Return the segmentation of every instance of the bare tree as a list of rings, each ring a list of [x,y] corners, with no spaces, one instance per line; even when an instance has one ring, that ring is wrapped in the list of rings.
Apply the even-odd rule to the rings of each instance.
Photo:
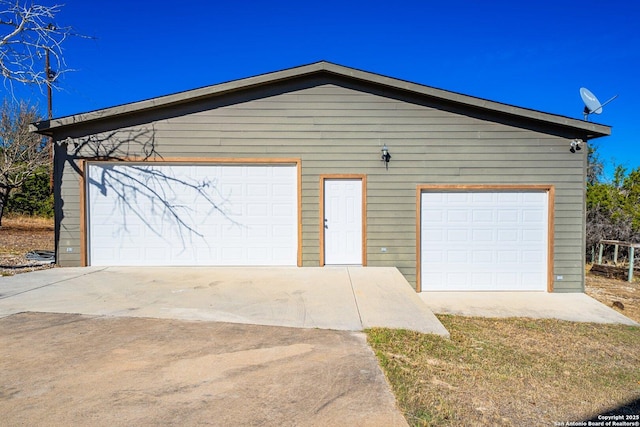
[[[40,167],[49,165],[51,147],[43,136],[30,132],[29,127],[30,123],[35,122],[41,119],[36,107],[23,102],[18,103],[11,103],[5,100],[0,110],[0,226],[5,208],[12,191],[22,186],[25,181],[37,171]]]
[[[60,74],[67,71],[62,52],[62,44],[72,33],[71,27],[62,27],[55,24],[56,15],[60,12],[62,5],[46,6],[34,3],[30,0],[0,0],[0,72],[4,78],[5,84],[11,86],[15,83],[28,84],[34,84],[42,87],[49,85],[55,87],[55,83]],[[45,62],[51,57],[51,67],[46,67]],[[50,72],[52,66],[56,71]]]

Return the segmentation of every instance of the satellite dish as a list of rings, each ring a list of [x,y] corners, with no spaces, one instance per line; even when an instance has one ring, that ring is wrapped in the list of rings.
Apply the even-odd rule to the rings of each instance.
[[[592,92],[586,88],[582,87],[580,90],[580,95],[585,105],[584,111],[583,112],[584,116],[584,120],[588,120],[588,116],[593,113],[597,114],[601,114],[604,106],[613,100],[618,96],[616,95],[604,103],[602,104]]]
[[[585,105],[585,113],[591,113],[600,114],[602,111],[602,105],[594,94],[586,88],[582,87],[580,90],[580,94],[583,101]]]

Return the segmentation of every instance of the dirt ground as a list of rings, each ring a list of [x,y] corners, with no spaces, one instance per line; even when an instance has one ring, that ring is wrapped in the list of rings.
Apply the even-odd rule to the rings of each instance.
[[[0,319],[0,411],[3,425],[90,425],[94,426],[169,425],[271,425],[275,426],[314,425],[402,426],[406,425],[363,333],[310,329],[300,329],[207,322],[194,322],[136,318],[95,317],[67,314],[23,313]]]
[[[9,216],[2,219],[2,225],[0,228],[0,255],[10,254],[15,255],[22,254],[34,249],[49,250],[54,250],[54,227],[53,220],[34,217],[13,217]]]
[[[29,260],[24,255],[30,251],[37,250],[54,251],[54,229],[53,220],[40,218],[26,217],[8,217],[2,218],[2,225],[0,228],[0,276],[12,275],[44,268],[52,268],[51,264],[40,265]]]
[[[640,322],[640,281],[636,279],[632,282],[622,280],[607,278],[587,272],[586,276],[585,285],[586,294],[621,313],[631,319]]]
[[[9,216],[2,219],[2,225],[0,228],[0,276],[10,276],[21,273],[53,267],[53,264],[37,262],[27,259],[25,255],[30,251],[54,251],[53,220],[50,219],[21,216],[13,217]]]

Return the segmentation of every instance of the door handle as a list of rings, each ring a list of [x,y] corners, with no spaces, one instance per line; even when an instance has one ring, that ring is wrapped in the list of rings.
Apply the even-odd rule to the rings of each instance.
[[[324,222],[324,228],[327,229],[328,229],[328,226],[327,221],[328,221],[325,217]]]

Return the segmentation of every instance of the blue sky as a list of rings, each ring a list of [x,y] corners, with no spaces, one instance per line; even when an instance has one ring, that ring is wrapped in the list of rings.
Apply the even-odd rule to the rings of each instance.
[[[306,2],[302,1],[193,1],[67,0],[57,21],[95,39],[73,39],[67,43],[65,53],[68,67],[77,70],[61,77],[62,90],[54,93],[54,116],[63,116],[145,99],[323,60],[481,98],[580,119],[583,107],[578,88],[586,86],[603,102],[618,94],[599,116],[592,115],[590,120],[612,126],[612,136],[596,140],[600,157],[607,163],[609,176],[614,162],[630,169],[640,167],[640,151],[637,136],[640,132],[640,3],[636,0],[535,1],[384,1],[370,0]],[[24,92],[45,107],[47,101],[39,91]]]

